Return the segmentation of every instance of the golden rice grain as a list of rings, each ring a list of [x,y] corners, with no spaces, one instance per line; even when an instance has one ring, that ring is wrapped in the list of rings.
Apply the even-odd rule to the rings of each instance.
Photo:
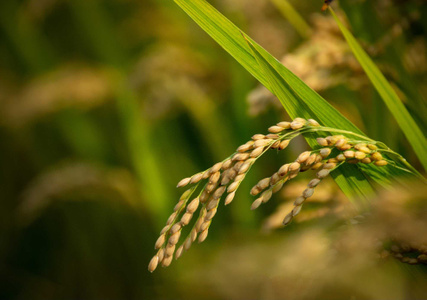
[[[191,180],[191,177],[187,177],[189,178],[185,178],[180,181],[177,185],[177,189],[178,188],[185,186],[189,184]]]
[[[209,182],[210,184],[214,184],[214,183],[218,182],[219,179],[221,175],[221,174],[219,171],[214,173],[209,177]]]
[[[348,150],[343,153],[346,158],[353,158],[355,156],[355,152],[350,150]]]
[[[181,231],[179,231],[175,233],[170,236],[168,240],[168,244],[172,245],[176,245],[178,243],[181,233]]]
[[[176,250],[175,255],[175,259],[178,259],[182,256],[183,252],[184,248],[183,250],[184,246],[182,245]]]
[[[263,202],[263,201],[262,197],[257,198],[255,201],[254,200],[251,206],[251,210],[254,210],[258,208]]]
[[[174,256],[166,256],[162,261],[162,267],[167,267],[171,264],[173,257]]]
[[[228,193],[231,193],[235,191],[238,187],[240,183],[241,182],[232,182],[234,183],[230,184],[227,190]]]
[[[335,147],[339,149],[340,148],[344,146],[347,142],[347,140],[345,139],[338,139],[336,143],[335,142]]]
[[[371,154],[371,158],[376,161],[379,161],[383,159],[382,155],[380,154],[382,153],[376,152],[375,152]]]
[[[252,140],[256,141],[257,140],[264,139],[265,137],[265,135],[261,134],[256,134],[252,136]]]
[[[336,144],[336,142],[341,138],[337,136],[328,136],[327,138],[326,136],[326,141],[327,141],[329,146],[332,146]]]
[[[270,144],[273,140],[271,139],[261,139],[263,140],[259,140],[255,141],[254,146],[256,148],[260,147],[264,147]]]
[[[320,182],[320,179],[316,178],[314,179],[313,179],[308,183],[308,187],[313,188],[317,186]]]
[[[285,128],[278,126],[272,126],[268,128],[268,131],[272,133],[279,133],[284,130],[285,130]]]
[[[213,167],[212,165],[211,172],[212,174],[217,172],[220,171],[223,163],[221,162],[216,163]]]
[[[302,205],[301,205],[294,207],[292,211],[292,216],[295,216],[299,214],[302,208]]]
[[[230,204],[233,200],[235,196],[235,192],[231,192],[233,193],[228,194],[224,201],[225,206],[226,205]]]
[[[377,160],[379,161],[375,161],[374,164],[377,166],[384,166],[388,164],[388,162],[384,160]]]
[[[205,217],[205,221],[210,220],[214,217],[217,211],[217,208],[215,207],[209,210],[208,211]]]
[[[284,121],[286,122],[280,122],[276,124],[276,125],[285,129],[289,129],[291,128],[291,124],[292,123],[288,122]]]
[[[291,222],[293,217],[292,213],[291,213],[287,215],[284,219],[282,223],[286,226],[287,225]]]
[[[202,223],[200,227],[200,231],[198,232],[202,232],[205,231],[208,227],[209,229],[210,223],[211,225],[211,220],[207,221],[206,221]]]
[[[324,147],[328,146],[328,143],[326,139],[324,138],[317,138],[316,140],[319,145]]]
[[[182,226],[180,225],[182,224],[177,223],[173,225],[170,230],[169,233],[172,235],[180,230]]]
[[[242,174],[247,172],[253,163],[253,161],[251,160],[247,160],[241,167],[238,172],[238,174]]]
[[[199,203],[199,199],[198,197],[194,199],[187,205],[186,212],[187,210],[187,212],[192,214],[197,210]]]
[[[206,208],[208,211],[216,207],[217,207],[218,203],[219,203],[219,199],[213,199],[209,201],[206,207]]]
[[[226,186],[221,186],[219,187],[215,190],[215,191],[212,196],[213,199],[218,199],[223,195],[226,190]]]
[[[331,149],[329,148],[322,148],[321,150],[320,148],[319,154],[324,158],[325,158],[330,155],[331,151]]]
[[[193,214],[194,213],[190,213],[186,212],[181,218],[180,222],[182,226],[184,226],[188,225],[192,218]]]
[[[280,141],[275,141],[271,146],[270,148],[273,149],[278,149],[280,146]]]
[[[250,154],[248,153],[239,153],[235,154],[232,158],[233,161],[243,161],[249,158]],[[263,141],[265,140],[260,140]]]
[[[258,147],[256,148],[251,152],[250,157],[255,158],[262,154],[263,150],[264,152],[264,147]]]
[[[300,197],[297,197],[294,203],[294,206],[299,206],[307,199],[302,196],[298,196]]]
[[[233,169],[229,169],[224,173],[222,178],[221,181],[221,185],[226,185],[234,179],[237,174],[237,172]],[[229,171],[234,171],[232,172],[227,172]]]
[[[171,226],[167,225],[161,230],[160,235],[161,235],[167,232],[167,230],[168,232],[170,227]]]
[[[270,181],[270,185],[272,186],[274,185],[281,180],[281,176],[277,173],[274,173],[271,178]]]
[[[365,153],[361,151],[356,151],[354,155],[355,158],[359,160],[361,160],[365,158],[366,157],[366,153]]]
[[[196,174],[191,177],[190,184],[193,184],[198,182],[202,179],[203,175],[203,173],[198,173]]]
[[[166,224],[169,225],[171,225],[175,219],[177,215],[177,212],[173,212],[175,213],[172,213],[168,219]]]
[[[278,172],[279,176],[283,177],[284,176],[288,173],[290,164],[285,164],[278,170],[277,174]]]
[[[336,163],[328,162],[330,163],[326,163],[323,168],[326,169],[334,169],[337,165]]]
[[[307,122],[309,126],[318,127],[321,125],[315,120],[313,119],[308,119]]]
[[[281,181],[272,188],[272,193],[276,193],[281,190],[284,184],[284,183],[285,182]]]
[[[151,259],[149,264],[148,266],[148,270],[149,272],[153,272],[157,267],[159,261],[159,257],[157,255],[155,256]]]
[[[365,164],[369,164],[373,161],[369,158],[367,157],[364,158],[360,161]]]
[[[219,184],[219,182],[215,182],[213,183],[208,183],[206,186],[205,191],[209,194],[213,192],[217,187]]]
[[[209,199],[210,195],[207,189],[207,187],[201,194],[199,198],[200,203],[207,203],[205,202]]]
[[[191,247],[192,243],[192,242],[191,238],[187,238],[184,243],[184,249],[187,250]]]
[[[311,167],[311,164],[312,166],[315,162],[317,158],[317,155],[315,154],[311,154],[307,160],[305,162],[306,165]]]
[[[166,249],[162,248],[158,250],[157,254],[159,262],[161,262],[164,258],[165,254],[165,250]]]
[[[320,170],[317,174],[317,178],[322,179],[328,176],[330,172],[331,171],[327,169],[324,169]]]
[[[238,161],[238,163],[237,161],[233,167],[233,168],[237,173],[241,167],[244,163],[244,161]]]
[[[251,195],[254,196],[258,195],[262,190],[257,186],[256,186],[252,187],[252,188],[250,192]],[[269,180],[270,182],[270,177]]]
[[[262,202],[265,203],[269,201],[272,196],[272,189],[271,191],[270,189],[266,191],[261,194]]]
[[[207,238],[208,234],[208,229],[206,229],[200,233],[198,238],[198,242],[201,243]]]
[[[300,163],[296,162],[292,163],[289,166],[289,172],[292,173],[298,172],[300,168]]]
[[[348,150],[352,148],[352,145],[348,144],[345,144],[337,149],[341,150],[339,151],[344,151]]]
[[[282,141],[281,141],[278,149],[280,150],[284,150],[289,144],[290,140],[284,140]]]
[[[345,161],[346,160],[346,156],[345,158],[344,154],[340,153],[342,154],[340,154],[335,158],[339,161]]]
[[[312,196],[314,192],[314,188],[308,188],[304,190],[302,195],[303,195],[304,198],[308,198]]]
[[[305,123],[297,121],[293,121],[290,125],[292,126],[290,127],[294,130],[297,130],[303,127]]]
[[[165,242],[166,238],[165,234],[161,234],[163,235],[160,235],[155,244],[155,249],[160,249],[163,245]]]
[[[310,151],[305,151],[300,154],[296,160],[297,162],[301,164],[307,161],[308,158],[310,157],[311,153]]]
[[[209,177],[211,174],[211,170],[209,169],[205,171],[204,172],[202,178],[204,180],[208,178],[209,178]]]
[[[165,249],[165,260],[168,257],[172,256],[175,250],[176,246],[175,244],[167,244],[166,248]]]
[[[261,190],[263,190],[269,186],[270,182],[270,177],[267,177],[259,181],[256,185],[256,187],[257,187]]]
[[[173,210],[176,211],[177,211],[182,208],[182,207],[185,203],[185,200],[180,200],[175,206]]]
[[[248,143],[242,145],[237,148],[237,152],[244,153],[242,152],[246,152],[252,149],[253,149],[254,145],[253,147],[254,142],[252,141],[251,141],[247,142]]]
[[[322,167],[323,165],[323,163],[321,162],[317,162],[319,163],[315,163],[311,168],[312,170],[316,170]]]
[[[222,165],[222,170],[227,170],[232,166],[233,162],[231,159],[227,159]]]

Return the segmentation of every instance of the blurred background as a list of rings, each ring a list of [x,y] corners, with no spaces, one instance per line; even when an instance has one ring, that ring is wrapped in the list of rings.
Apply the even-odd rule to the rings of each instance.
[[[291,183],[267,205],[256,211],[250,211],[250,187],[307,148],[303,139],[294,143],[283,153],[268,153],[252,170],[229,207],[220,206],[206,242],[196,245],[168,268],[149,273],[147,269],[158,234],[182,192],[174,187],[180,179],[205,169],[226,157],[255,133],[264,133],[270,125],[288,118],[278,102],[171,1],[135,0],[12,0],[0,2],[0,299],[426,299],[427,223],[426,188],[422,184],[381,193],[369,214],[359,215],[357,204],[347,201],[332,180],[324,184],[290,227],[278,230],[281,221],[310,178],[310,174]],[[372,138],[380,140],[404,156],[421,172],[421,167],[411,148],[344,41],[329,13],[319,11],[323,1],[239,0],[211,0],[212,4],[269,51]],[[414,118],[426,133],[427,57],[427,6],[425,0],[340,0],[334,7],[387,77]],[[290,3],[302,17],[286,9]]]

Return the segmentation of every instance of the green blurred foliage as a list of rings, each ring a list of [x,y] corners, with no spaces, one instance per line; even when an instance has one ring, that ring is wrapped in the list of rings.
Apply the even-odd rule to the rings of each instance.
[[[286,117],[281,109],[266,105],[256,117],[249,114],[254,104],[246,99],[257,83],[185,15],[172,1],[137,0],[11,0],[0,3],[0,299],[217,299],[229,294],[219,291],[215,280],[200,287],[193,269],[203,269],[203,264],[213,260],[222,245],[251,240],[247,247],[258,243],[260,222],[274,210],[273,205],[251,213],[248,192],[251,184],[271,173],[306,147],[301,141],[281,155],[269,154],[255,168],[228,209],[220,208],[207,242],[191,249],[190,253],[167,270],[149,274],[146,267],[152,255],[154,241],[181,193],[174,188],[179,179],[207,168],[232,153],[236,147],[272,124]],[[423,1],[366,1],[342,0],[340,4],[353,30],[396,88],[413,116],[424,130],[427,63],[426,52],[427,8]],[[373,138],[381,140],[402,154],[418,168],[418,162],[394,121],[371,86],[363,83],[356,89],[347,83],[361,75],[356,67],[339,74],[339,84],[320,89],[321,94]],[[297,61],[299,47],[310,42],[311,37],[302,38],[269,1],[216,0],[211,2],[277,57],[293,52]],[[322,1],[290,1],[312,27],[314,34],[323,28],[316,23]],[[332,57],[331,70],[318,72],[317,81],[330,80],[337,68]],[[280,232],[265,238],[273,242],[286,240],[286,235]],[[221,270],[216,269],[213,276],[221,278]]]

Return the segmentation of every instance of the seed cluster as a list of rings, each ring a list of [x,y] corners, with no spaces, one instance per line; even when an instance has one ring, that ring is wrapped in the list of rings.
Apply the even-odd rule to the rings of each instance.
[[[323,138],[317,138],[317,143],[323,148],[313,151],[306,151],[300,154],[296,160],[292,163],[283,165],[278,171],[271,176],[262,180],[252,188],[251,194],[255,196],[265,189],[261,196],[254,201],[252,205],[252,209],[256,209],[263,203],[267,202],[272,194],[280,190],[286,181],[295,177],[301,172],[306,171],[310,169],[317,170],[316,177],[309,182],[306,189],[303,192],[294,202],[294,208],[284,218],[283,225],[288,225],[295,216],[299,214],[306,199],[313,195],[315,187],[335,169],[344,163],[353,163],[351,164],[361,163],[368,164],[373,163],[377,166],[384,166],[388,163],[377,150],[377,145],[366,143],[360,143],[352,141],[342,135],[336,135]],[[334,148],[338,150],[338,154],[332,156]]]
[[[413,264],[427,264],[427,245],[423,244],[424,245],[412,245],[405,243],[395,243],[390,247],[389,251],[385,250],[381,255],[383,257],[392,256],[397,259],[404,263]]]
[[[149,263],[148,270],[152,273],[160,263],[164,268],[170,265],[174,255],[177,260],[197,239],[199,243],[204,241],[207,237],[209,228],[218,208],[221,198],[226,194],[224,204],[228,205],[233,201],[236,192],[247,173],[259,157],[269,149],[283,150],[287,147],[292,139],[303,133],[318,130],[322,128],[317,121],[310,119],[297,118],[290,122],[280,122],[268,129],[269,134],[256,134],[247,142],[237,148],[236,152],[222,162],[217,163],[207,170],[183,179],[178,183],[177,188],[194,185],[185,191],[180,198],[155,244],[156,254]],[[279,170],[270,177],[260,180],[251,190],[252,195],[260,195],[253,203],[251,208],[255,209],[270,199],[272,195],[280,190],[286,181],[294,178],[300,173],[310,169],[318,171],[315,178],[308,184],[308,188],[295,201],[293,210],[284,219],[283,223],[287,225],[300,211],[305,200],[313,195],[314,189],[330,172],[344,163],[373,163],[377,166],[382,166],[387,164],[373,144],[356,143],[343,136],[329,136],[317,139],[318,144],[324,148],[316,150],[302,152],[293,163],[283,165]],[[199,208],[199,213],[189,234],[178,247],[183,227],[189,225],[194,215]],[[338,149],[339,153],[336,157],[330,157],[334,148]],[[193,196],[203,181],[204,185],[200,190],[198,196]]]

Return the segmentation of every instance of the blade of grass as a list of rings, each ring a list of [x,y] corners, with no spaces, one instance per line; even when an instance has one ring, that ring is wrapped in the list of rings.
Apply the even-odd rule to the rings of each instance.
[[[381,72],[356,40],[348,29],[344,26],[331,8],[329,8],[342,33],[351,49],[377,91],[398,123],[422,164],[425,170],[427,170],[427,140],[420,129],[399,98],[394,90]]]

